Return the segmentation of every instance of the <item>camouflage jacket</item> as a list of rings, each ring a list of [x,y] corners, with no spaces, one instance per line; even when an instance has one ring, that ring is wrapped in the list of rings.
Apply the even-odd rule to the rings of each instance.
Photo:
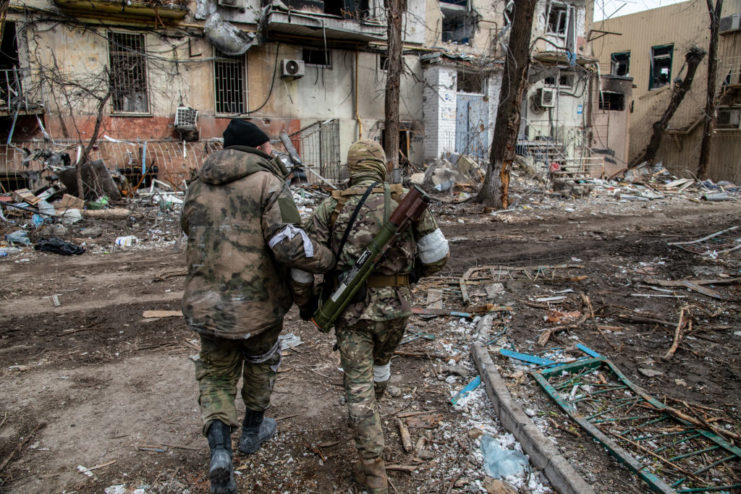
[[[341,192],[347,199],[341,210],[336,211],[338,202],[337,194],[324,200],[304,226],[311,236],[337,254],[336,273],[349,270],[380,229],[384,221],[384,200],[383,184],[377,185],[362,206],[341,254],[337,251],[352,214],[367,188],[375,182],[371,178],[355,182],[351,188]],[[423,275],[431,274],[442,268],[448,259],[447,242],[442,235],[432,214],[427,209],[420,220],[395,240],[374,270],[372,275],[410,275],[416,263],[421,263]],[[383,321],[401,318],[411,314],[411,291],[409,286],[369,288],[364,301],[350,304],[337,322],[338,325],[350,325],[362,320]],[[434,233],[440,234],[444,243],[444,252],[435,256],[440,258],[427,263],[418,257],[417,244],[419,240]],[[398,186],[391,186],[398,189],[391,196],[387,217],[394,211],[400,200],[408,191]]]
[[[188,236],[186,257],[188,269],[182,305],[187,324],[197,332],[230,339],[246,339],[281,321],[293,302],[289,281],[295,268],[308,272],[324,272],[334,265],[334,256],[327,248],[311,240],[301,228],[299,214],[285,180],[285,168],[276,160],[256,149],[236,146],[211,154],[205,161],[198,178],[191,183],[184,204],[181,220],[182,229]]]

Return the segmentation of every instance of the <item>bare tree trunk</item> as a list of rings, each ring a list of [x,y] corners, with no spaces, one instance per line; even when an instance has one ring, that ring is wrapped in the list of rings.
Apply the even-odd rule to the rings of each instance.
[[[484,182],[476,200],[484,204],[498,208],[506,208],[508,204],[509,169],[514,158],[521,117],[521,106],[527,83],[527,75],[530,62],[530,41],[536,0],[523,0],[516,2],[513,24],[508,44],[494,132],[490,154],[490,160]]]
[[[404,7],[404,0],[386,0],[388,23],[388,69],[385,96],[385,133],[384,148],[387,160],[391,164],[392,176],[394,181],[400,178],[398,154],[399,156],[399,111],[400,81],[402,70],[402,14]]]
[[[111,95],[109,90],[104,97],[100,99],[98,104],[96,120],[93,133],[90,140],[81,154],[80,160],[76,163],[76,181],[80,199],[84,199],[84,194],[82,176],[82,165],[87,162],[88,156],[92,148],[96,143],[102,122],[103,114],[105,106]]]
[[[713,130],[715,121],[715,90],[717,74],[717,58],[719,27],[719,22],[722,9],[723,0],[717,0],[714,8],[712,0],[706,0],[710,19],[710,38],[708,52],[708,72],[706,102],[704,121],[703,134],[700,151],[697,173],[698,178],[702,179],[706,178],[708,164]]]
[[[650,141],[648,145],[638,158],[631,163],[630,168],[634,167],[644,162],[653,163],[661,143],[666,127],[687,93],[691,87],[697,67],[706,54],[705,50],[694,45],[686,54],[685,59],[687,66],[687,72],[683,81],[677,85],[675,85],[669,105],[660,120],[653,123],[653,133]]]

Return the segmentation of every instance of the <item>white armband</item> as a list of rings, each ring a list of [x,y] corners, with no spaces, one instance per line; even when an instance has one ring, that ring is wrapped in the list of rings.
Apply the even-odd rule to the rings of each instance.
[[[269,247],[272,248],[281,241],[285,239],[291,240],[297,234],[302,237],[305,256],[307,258],[312,258],[314,255],[314,251],[312,243],[306,232],[302,229],[290,224],[270,239],[269,243]]]
[[[290,272],[292,280],[302,284],[308,284],[313,283],[314,279],[313,274],[296,268],[291,268]]]
[[[387,382],[390,378],[390,362],[386,364],[379,366],[373,365],[374,382]]]
[[[417,244],[420,259],[423,264],[431,264],[441,260],[449,254],[449,247],[448,242],[439,228],[427,235],[426,235],[419,240]]]

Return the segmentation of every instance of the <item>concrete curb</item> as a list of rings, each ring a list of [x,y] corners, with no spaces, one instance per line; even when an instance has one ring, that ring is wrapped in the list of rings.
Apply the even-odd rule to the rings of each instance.
[[[594,494],[594,490],[574,469],[566,459],[562,457],[553,443],[547,439],[520,407],[512,398],[492,359],[484,345],[480,343],[474,343],[472,351],[472,355],[480,374],[486,385],[486,391],[502,424],[509,432],[513,434],[536,467],[543,470],[554,489],[561,494]]]

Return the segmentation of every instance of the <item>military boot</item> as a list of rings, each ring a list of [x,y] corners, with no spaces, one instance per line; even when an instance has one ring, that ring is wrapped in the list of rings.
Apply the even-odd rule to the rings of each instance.
[[[388,494],[388,479],[385,468],[384,460],[381,458],[373,459],[361,459],[360,462],[353,466],[354,479],[360,486],[363,491],[372,494]]]
[[[385,380],[387,381],[374,381],[374,386],[375,396],[376,400],[380,400],[383,397],[388,385],[389,381],[390,380]]]
[[[263,412],[258,412],[247,410],[244,419],[242,433],[239,445],[239,451],[245,454],[253,454],[260,448],[261,444],[274,436],[277,429],[277,424],[275,420],[271,418],[264,418]]]
[[[210,466],[209,473],[211,494],[237,494],[237,486],[234,478],[232,460],[231,433],[229,426],[216,419],[209,427],[207,436],[210,449]]]

